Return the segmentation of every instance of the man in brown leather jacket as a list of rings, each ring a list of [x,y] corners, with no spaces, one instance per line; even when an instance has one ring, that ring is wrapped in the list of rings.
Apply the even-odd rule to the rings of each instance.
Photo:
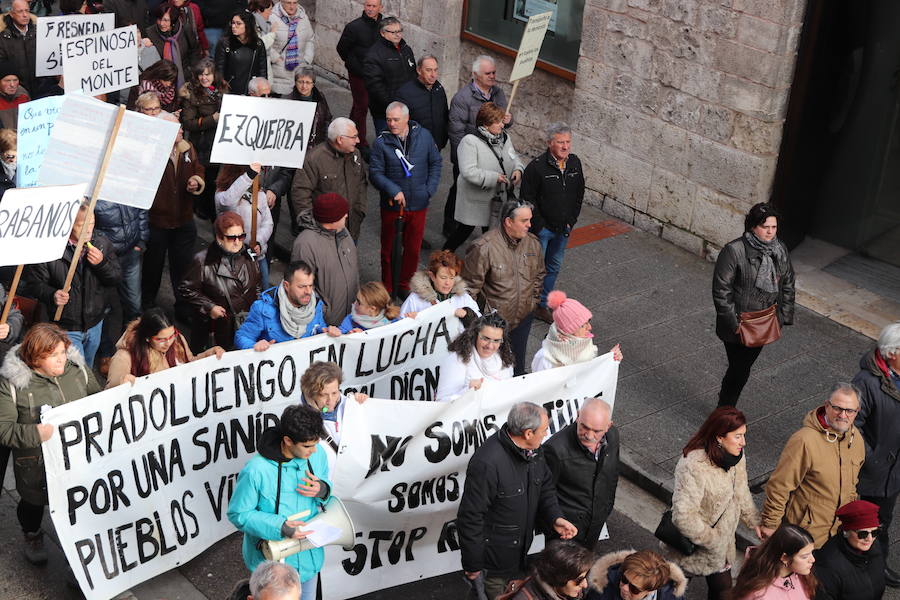
[[[509,336],[515,357],[515,376],[524,374],[526,346],[533,318],[533,312],[539,301],[541,289],[546,270],[540,243],[537,237],[529,232],[534,207],[529,202],[507,201],[501,209],[501,224],[473,242],[468,250],[461,275],[469,284],[470,293],[476,298],[483,312],[495,310],[509,323],[510,331]]]

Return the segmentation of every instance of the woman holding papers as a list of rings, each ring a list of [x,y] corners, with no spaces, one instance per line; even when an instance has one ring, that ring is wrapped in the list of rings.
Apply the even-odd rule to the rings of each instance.
[[[455,339],[448,346],[449,353],[440,364],[440,377],[436,394],[436,401],[451,401],[463,395],[470,389],[479,389],[485,381],[496,381],[508,379],[513,376],[514,358],[508,336],[508,324],[498,313],[494,312],[477,318]]]

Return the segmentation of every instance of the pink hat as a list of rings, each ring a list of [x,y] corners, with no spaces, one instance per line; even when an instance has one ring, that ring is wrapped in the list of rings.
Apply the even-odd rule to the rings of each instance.
[[[559,330],[563,333],[572,334],[588,322],[592,318],[592,314],[586,307],[576,300],[568,298],[564,291],[554,290],[549,293],[547,299],[547,306],[551,309],[554,322]]]

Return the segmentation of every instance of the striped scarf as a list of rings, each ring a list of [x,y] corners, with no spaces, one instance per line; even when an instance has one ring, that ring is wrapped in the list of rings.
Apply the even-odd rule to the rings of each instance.
[[[281,20],[288,26],[288,42],[284,49],[284,66],[287,71],[291,72],[299,65],[299,54],[297,34],[296,31],[300,21],[299,14],[291,17],[282,12],[280,15]]]

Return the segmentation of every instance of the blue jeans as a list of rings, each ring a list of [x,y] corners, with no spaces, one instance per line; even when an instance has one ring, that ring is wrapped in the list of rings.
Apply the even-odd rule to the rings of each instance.
[[[561,268],[566,248],[568,241],[569,231],[562,233],[558,233],[551,231],[545,227],[538,234],[544,256],[546,271],[541,293],[540,306],[546,307],[547,295],[553,290]]]
[[[315,599],[316,595],[318,580],[318,573],[310,579],[306,581],[301,583],[301,598],[308,599]]]
[[[68,331],[66,332],[72,343],[81,353],[84,356],[87,367],[92,368],[95,356],[99,347],[100,343],[103,325],[102,318],[98,323],[85,332],[77,331]]]
[[[514,372],[514,376],[525,375],[526,362],[526,357],[527,345],[532,323],[534,317],[533,313],[529,313],[509,334],[509,339],[515,359]]]
[[[259,267],[261,278],[261,289],[264,290],[268,289],[269,273],[269,266],[267,258],[263,257],[262,259],[257,261]]]
[[[131,248],[123,254],[118,256],[119,263],[121,268],[121,279],[118,285],[118,291],[121,303],[123,324],[126,324],[141,315],[141,263],[142,253]]]

